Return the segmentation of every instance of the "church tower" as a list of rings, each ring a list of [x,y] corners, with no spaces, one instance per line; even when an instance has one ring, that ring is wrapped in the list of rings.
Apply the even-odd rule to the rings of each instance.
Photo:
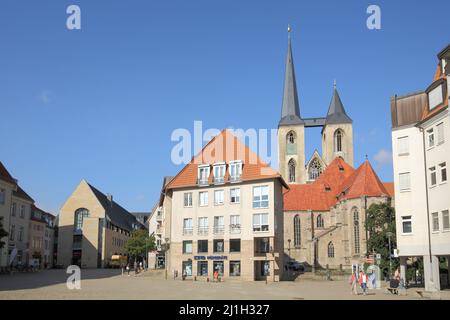
[[[337,156],[341,157],[349,164],[353,167],[353,141],[352,120],[347,114],[345,110],[336,88],[336,81],[334,84],[333,95],[331,101],[322,131],[322,158],[326,165],[330,164]]]
[[[292,54],[290,34],[291,29],[288,26],[288,49],[286,63],[283,98],[281,119],[278,126],[278,149],[279,171],[287,183],[294,184],[305,183],[305,146],[304,142],[305,124],[304,120],[301,118],[296,83]]]

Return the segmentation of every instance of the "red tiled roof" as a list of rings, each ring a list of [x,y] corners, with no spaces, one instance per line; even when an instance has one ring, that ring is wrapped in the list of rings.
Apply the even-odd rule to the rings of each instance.
[[[391,198],[394,198],[395,194],[395,192],[394,183],[392,182],[383,182],[383,184],[386,190]]]
[[[198,166],[204,164],[211,164],[223,162],[229,163],[234,160],[242,160],[242,170],[241,181],[248,181],[275,178],[279,178],[284,186],[288,187],[282,178],[280,174],[263,161],[234,135],[228,129],[224,129],[220,134],[215,137],[181,170],[166,186],[166,190],[177,188],[197,186],[198,170]],[[225,175],[225,182],[229,177],[228,164]],[[209,179],[209,183],[213,183],[213,175],[212,170]]]
[[[13,184],[16,184],[16,180],[12,177],[6,168],[0,160],[0,179]]]
[[[393,196],[393,186],[390,188],[391,192],[386,189],[385,185],[381,182],[370,164],[367,160],[356,170],[354,169],[341,158],[335,158],[329,165],[315,182],[310,184],[290,185],[290,191],[284,192],[284,211],[305,211],[309,210],[318,211],[328,211],[340,200],[357,198],[363,196]]]

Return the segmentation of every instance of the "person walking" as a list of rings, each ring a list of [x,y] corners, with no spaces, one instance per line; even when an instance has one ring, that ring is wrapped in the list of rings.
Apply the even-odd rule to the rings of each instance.
[[[356,273],[357,272],[353,272],[350,278],[351,290],[351,294],[354,295],[358,295],[357,285],[358,283],[358,277]]]
[[[366,295],[367,293],[367,288],[368,278],[366,273],[365,272],[361,272],[360,283],[363,293],[363,295]]]
[[[126,266],[127,274],[129,277],[130,275],[130,266],[129,262]]]

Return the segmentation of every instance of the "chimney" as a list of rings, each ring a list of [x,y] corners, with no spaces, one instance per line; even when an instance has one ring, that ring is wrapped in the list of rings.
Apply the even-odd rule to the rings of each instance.
[[[107,198],[111,206],[113,205],[113,198],[112,194],[108,193],[107,196]]]

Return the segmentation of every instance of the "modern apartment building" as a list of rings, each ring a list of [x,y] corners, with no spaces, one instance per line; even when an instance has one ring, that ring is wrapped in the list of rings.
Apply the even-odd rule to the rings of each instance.
[[[443,287],[448,286],[450,249],[450,220],[449,216],[450,204],[450,186],[448,182],[448,167],[450,163],[450,123],[448,105],[450,86],[449,78],[450,70],[450,44],[438,54],[439,61],[432,83],[423,91],[417,92],[402,96],[391,97],[392,137],[396,208],[397,236],[398,253],[401,261],[401,271],[404,279],[407,265],[407,257],[422,257],[424,264],[425,287],[427,291],[437,291]],[[442,272],[442,267],[446,261],[446,271]]]
[[[134,230],[146,228],[133,215],[114,201],[112,195],[106,195],[86,182],[83,179],[62,207],[58,219],[58,264],[66,267],[72,264],[85,268],[97,268],[109,266],[112,255],[125,255],[125,244]]]
[[[212,279],[216,271],[221,278],[236,278],[246,280],[258,280],[279,281],[283,272],[283,204],[282,189],[288,187],[279,173],[272,169],[232,134],[227,128],[210,141],[164,188],[164,196],[161,204],[163,208],[166,237],[170,246],[167,264],[170,271],[176,271],[189,277],[208,277]]]

